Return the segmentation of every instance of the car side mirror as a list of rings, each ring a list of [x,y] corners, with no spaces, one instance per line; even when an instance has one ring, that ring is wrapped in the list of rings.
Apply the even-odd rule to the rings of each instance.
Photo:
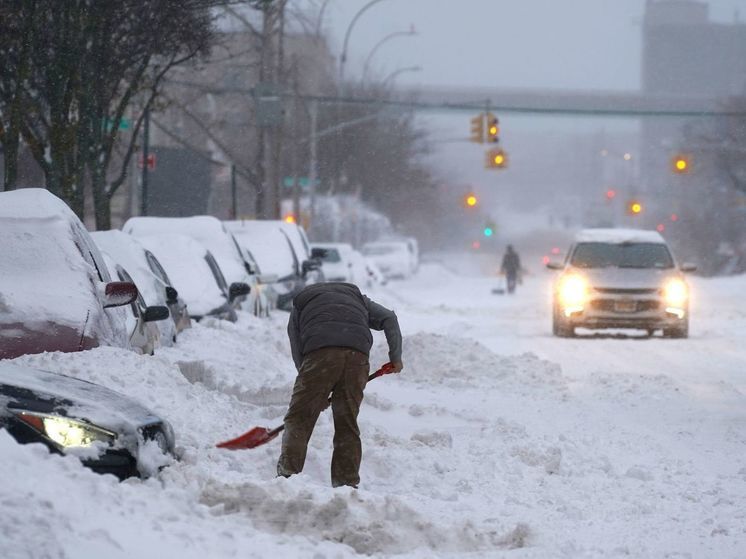
[[[322,264],[321,261],[315,258],[311,258],[311,259],[304,261],[302,265],[302,272],[304,276],[308,273],[312,271],[316,271],[320,269]]]
[[[680,266],[680,270],[685,273],[693,272],[697,271],[698,267],[697,265],[690,263],[684,263]]]
[[[312,248],[311,253],[311,259],[316,259],[321,260],[327,256],[328,252],[328,250],[323,248],[317,248],[319,247],[315,248]]]
[[[102,290],[101,297],[102,303],[104,308],[109,308],[127,305],[135,301],[138,295],[138,290],[134,283],[130,282],[109,282],[104,285]]]
[[[233,282],[229,287],[229,299],[231,302],[235,300],[240,297],[250,294],[250,287],[247,283],[241,282]]]
[[[147,307],[143,313],[142,317],[144,322],[151,322],[163,320],[168,319],[170,315],[168,307],[158,305],[160,306],[151,306]]]
[[[167,304],[176,304],[178,301],[178,291],[174,287],[170,286],[165,286],[166,300]]]
[[[546,265],[547,268],[551,270],[561,270],[565,267],[562,263],[554,262],[548,262]]]

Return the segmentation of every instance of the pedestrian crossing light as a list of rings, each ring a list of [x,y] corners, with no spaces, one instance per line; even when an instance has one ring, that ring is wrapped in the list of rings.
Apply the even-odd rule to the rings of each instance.
[[[485,122],[485,117],[484,113],[480,113],[479,115],[471,119],[471,130],[470,141],[477,143],[484,143],[485,129],[484,120]]]
[[[499,133],[500,131],[498,118],[492,113],[487,113],[486,118],[487,123],[486,132],[487,143],[499,143]]]
[[[296,218],[294,214],[290,213],[291,214],[287,214],[284,218],[284,220],[286,223],[293,224],[297,222]]]
[[[674,173],[679,174],[688,174],[691,170],[691,160],[690,156],[683,154],[678,154],[673,157],[672,163],[672,169]]]
[[[504,150],[497,148],[499,149],[493,149],[488,151],[486,155],[486,168],[493,169],[501,169],[506,168],[508,163],[508,159],[507,155]]]

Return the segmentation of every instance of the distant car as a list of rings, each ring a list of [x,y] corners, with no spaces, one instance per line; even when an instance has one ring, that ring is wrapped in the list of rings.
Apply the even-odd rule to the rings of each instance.
[[[148,473],[147,468],[140,463],[140,451],[148,441],[156,445],[167,455],[174,453],[174,432],[169,423],[130,398],[102,386],[63,375],[6,362],[0,362],[0,429],[5,429],[20,444],[42,443],[53,453],[78,455],[84,465],[99,473],[108,473],[123,479]]]
[[[274,276],[273,288],[276,295],[276,304],[279,309],[288,310],[292,304],[293,297],[304,288],[309,281],[318,281],[317,271],[321,266],[320,260],[312,257],[302,241],[299,230],[281,226],[281,222],[274,220],[242,220],[224,222],[225,226],[235,237],[239,245],[246,248],[254,257],[262,275]]]
[[[101,255],[82,223],[63,201],[44,189],[22,189],[0,193],[0,359],[48,351],[80,351],[102,345],[108,345],[129,348],[129,335],[125,322],[125,310],[120,308],[136,300],[137,290],[134,284],[127,282],[113,282]]]
[[[237,318],[236,310],[240,303],[241,298],[249,293],[250,289],[249,285],[243,282],[227,283],[218,264],[210,252],[200,243],[188,236],[175,234],[165,234],[152,237],[139,237],[140,242],[157,257],[172,280],[178,292],[186,301],[192,318],[199,320],[206,316],[211,316],[235,322]]]
[[[404,241],[379,241],[365,244],[362,248],[363,255],[374,262],[387,279],[396,278],[402,279],[409,277],[412,273],[412,255],[409,245]]]
[[[109,271],[114,276],[130,275],[139,290],[138,305],[144,310],[150,306],[168,306],[169,314],[176,313],[170,320],[161,320],[154,322],[159,331],[159,345],[169,346],[173,344],[179,331],[189,326],[189,318],[186,308],[186,303],[181,299],[154,255],[145,249],[137,239],[118,230],[92,232],[91,236],[102,253],[115,262],[114,269],[110,266]]]
[[[687,338],[689,329],[689,288],[683,273],[697,270],[693,265],[678,265],[662,236],[656,231],[625,229],[589,229],[580,232],[568,252],[564,264],[550,262],[547,266],[554,270],[562,270],[553,287],[553,334],[562,337],[574,336],[576,327],[596,329],[617,328],[646,329],[650,335],[660,329],[665,337]]]
[[[164,305],[148,306],[138,289],[138,297],[129,305],[130,310],[126,315],[126,323],[129,334],[130,348],[142,354],[153,355],[156,349],[162,346],[160,331],[156,323],[165,322],[171,324],[168,308]],[[103,253],[103,257],[112,276],[118,278],[122,281],[134,283],[133,279],[123,267],[112,260],[107,253]]]
[[[358,280],[366,279],[362,277],[356,277],[354,266],[354,250],[351,245],[344,243],[312,243],[312,249],[322,249],[317,253],[324,255],[320,257],[322,264],[322,270],[326,281],[333,282],[342,282],[357,283]]]
[[[251,263],[244,258],[244,254],[237,245],[231,234],[217,218],[203,215],[187,217],[133,217],[126,222],[122,229],[125,233],[138,237],[147,236],[156,236],[160,234],[179,234],[188,236],[204,245],[217,262],[228,284],[239,282],[246,283],[251,287],[249,294],[241,301],[242,307],[258,316],[268,316],[270,309],[270,303]]]

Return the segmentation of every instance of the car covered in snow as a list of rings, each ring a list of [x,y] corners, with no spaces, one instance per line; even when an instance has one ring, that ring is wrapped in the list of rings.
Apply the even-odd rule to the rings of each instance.
[[[151,237],[139,237],[139,241],[156,256],[174,283],[174,286],[187,303],[192,318],[199,320],[206,316],[210,316],[231,321],[237,321],[236,309],[240,306],[240,301],[250,292],[249,284],[242,282],[235,282],[228,284],[219,265],[210,252],[200,243],[189,236],[176,234],[161,234]]]
[[[320,280],[316,273],[321,266],[321,262],[310,255],[310,248],[306,248],[300,230],[288,226],[293,225],[275,220],[242,220],[224,222],[225,226],[234,236],[239,245],[246,248],[254,257],[262,275],[274,276],[273,290],[276,294],[276,306],[284,311],[290,308],[293,297],[305,287],[307,283]]]
[[[683,272],[696,271],[693,265],[678,265],[664,239],[658,232],[632,229],[588,229],[579,232],[568,252],[564,264],[549,262],[547,268],[561,271],[553,285],[553,334],[560,337],[574,336],[576,327],[596,329],[627,328],[647,330],[650,335],[660,329],[665,337],[684,338],[688,336],[689,324],[689,287]]]
[[[241,301],[242,307],[258,316],[268,316],[270,309],[270,298],[265,292],[265,288],[251,262],[245,259],[244,254],[238,247],[234,238],[217,218],[203,215],[187,217],[133,217],[126,222],[122,229],[125,233],[138,237],[165,234],[176,234],[189,236],[200,243],[207,249],[218,264],[227,283],[247,283],[251,288],[249,294]]]
[[[129,336],[122,307],[133,302],[137,296],[137,289],[133,283],[113,281],[101,254],[80,220],[63,201],[44,189],[22,189],[0,193],[0,322],[0,359],[48,351],[79,351],[103,345],[129,348]]]
[[[406,241],[377,241],[364,244],[362,248],[363,255],[374,262],[387,279],[396,278],[402,279],[410,276],[413,272],[413,258],[410,246]]]
[[[169,312],[168,319],[153,321],[159,332],[159,345],[170,346],[175,342],[178,331],[189,326],[189,318],[186,308],[186,303],[178,296],[178,292],[171,285],[155,256],[144,248],[137,239],[118,230],[92,232],[91,236],[104,256],[113,260],[113,267],[109,266],[111,277],[131,277],[138,288],[139,294],[136,306],[142,316],[148,315],[152,318],[157,313],[153,311],[147,312],[147,308],[153,306],[166,306]],[[172,308],[177,316],[171,317]]]
[[[343,282],[356,283],[358,279],[362,280],[364,278],[356,276],[354,267],[353,247],[346,243],[312,243],[312,249],[321,249],[318,253],[320,257],[325,280],[331,282]]]
[[[96,384],[59,374],[7,362],[0,362],[0,429],[5,429],[19,444],[41,443],[54,453],[76,455],[84,465],[99,473],[113,474],[120,479],[154,473],[159,454],[164,458],[161,463],[169,462],[168,456],[174,452],[174,434],[170,424],[129,397]]]

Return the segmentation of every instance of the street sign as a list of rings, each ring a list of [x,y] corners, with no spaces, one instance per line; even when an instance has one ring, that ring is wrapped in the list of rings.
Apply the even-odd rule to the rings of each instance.
[[[293,188],[295,184],[295,180],[297,179],[299,186],[303,189],[307,189],[311,186],[311,182],[309,177],[292,177],[288,176],[283,178],[283,186],[287,188]],[[315,184],[317,187],[320,183],[320,179],[315,179]]]
[[[129,130],[131,127],[131,120],[127,118],[123,117],[120,121],[118,130],[123,131]],[[112,119],[106,118],[104,121],[104,127],[106,131],[111,131],[112,127],[113,127],[113,123]]]

